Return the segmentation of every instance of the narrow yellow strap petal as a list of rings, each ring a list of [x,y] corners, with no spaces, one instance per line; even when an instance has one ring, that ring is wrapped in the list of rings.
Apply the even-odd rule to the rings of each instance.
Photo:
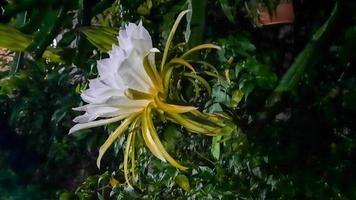
[[[161,74],[163,74],[162,77],[163,77],[164,93],[165,97],[169,95],[168,94],[170,83],[171,77],[174,67],[172,67],[167,69]]]
[[[219,74],[210,72],[211,71],[204,71],[204,73],[219,80],[220,77]]]
[[[142,118],[142,134],[147,147],[148,147],[152,154],[156,156],[156,157],[164,162],[166,162],[166,161],[162,153],[157,146],[152,137],[151,134],[148,123],[149,123],[150,111],[150,110],[149,106],[145,108],[144,111]]]
[[[211,88],[210,84],[202,77],[196,74],[190,73],[184,73],[184,76],[190,77],[194,79],[199,81],[206,89],[208,92],[209,96],[211,96],[212,89]]]
[[[214,136],[218,135],[220,131],[220,127],[213,127],[203,124],[197,122],[189,119],[180,114],[172,113],[168,113],[166,114],[170,117],[168,119],[176,123],[181,125],[190,131],[194,133],[202,134],[210,136]]]
[[[161,72],[164,71],[164,68],[170,46],[172,40],[176,30],[179,24],[183,17],[186,13],[190,12],[190,10],[183,10],[178,16],[170,32],[166,42],[161,63]]]
[[[170,60],[169,64],[177,64],[182,65],[187,67],[194,72],[195,72],[195,70],[191,64],[185,60],[181,58],[174,58]]]
[[[131,145],[131,153],[130,151],[131,155],[130,153],[131,159],[131,167],[132,179],[134,183],[135,181],[135,151],[136,131],[133,132],[133,133]]]
[[[208,68],[209,68],[214,71],[214,74],[215,72],[217,77],[219,74],[218,70],[211,64],[205,61],[199,60],[188,60],[188,62],[192,63],[196,63],[201,64],[207,67]]]
[[[155,66],[150,62],[149,57],[150,53],[153,53],[151,52],[145,56],[143,60],[143,65],[146,72],[152,81],[156,88],[162,91],[163,89],[162,80]]]
[[[193,101],[196,101],[200,96],[200,88],[198,84],[195,80],[196,79],[190,78],[188,76],[188,80],[190,81],[194,88],[194,91],[195,95],[193,99],[192,97]],[[185,100],[183,96],[181,95],[182,100]]]
[[[198,110],[193,110],[195,111],[191,111],[190,113],[197,117],[198,117],[205,120],[209,121],[213,123],[217,123],[219,125],[220,125],[219,123],[221,120],[217,115],[210,113],[203,113]],[[224,119],[226,119],[225,117]]]
[[[127,139],[125,147],[124,156],[124,176],[126,181],[130,188],[131,187],[133,186],[130,183],[128,175],[129,174],[128,167],[128,159],[130,151],[132,138],[133,132],[130,132]]]
[[[183,113],[198,109],[196,107],[188,106],[184,106],[169,104],[163,102],[158,98],[160,97],[155,97],[155,102],[157,105],[157,107],[165,112],[172,113]]]
[[[180,58],[184,58],[188,56],[189,55],[194,52],[202,49],[206,49],[211,48],[220,50],[221,48],[219,46],[212,44],[203,44],[196,46],[189,50],[180,57]]]
[[[136,118],[135,121],[132,122],[131,125],[129,129],[129,133],[132,134],[132,138],[130,143],[129,143],[131,147],[130,148],[130,155],[131,165],[132,183],[136,182],[135,181],[135,149],[136,135],[138,131],[140,126],[141,126],[141,121],[140,123],[141,118]]]
[[[105,142],[100,148],[99,151],[99,155],[97,159],[97,165],[99,169],[100,167],[100,162],[103,156],[107,150],[111,145],[126,129],[129,125],[135,118],[137,115],[138,114],[133,114],[130,116],[122,122],[118,128],[111,134]]]
[[[184,166],[179,163],[169,155],[169,154],[165,149],[159,138],[155,129],[151,118],[148,118],[148,123],[150,131],[154,141],[156,144],[159,150],[163,155],[166,160],[172,165],[177,168],[184,171],[188,169],[188,168]]]

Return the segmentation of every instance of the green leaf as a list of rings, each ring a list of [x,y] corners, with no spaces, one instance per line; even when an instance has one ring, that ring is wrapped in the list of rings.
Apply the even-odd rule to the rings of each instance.
[[[228,93],[228,84],[225,82],[221,81],[220,83],[214,85],[212,91],[212,95],[214,102],[222,103],[226,105],[229,104],[231,99]]]
[[[24,87],[26,84],[27,79],[26,81],[27,74],[23,72],[18,72],[20,73],[17,73],[13,76],[0,79],[0,95],[9,95],[9,96],[13,95],[14,91],[18,90],[20,88]]]
[[[175,179],[175,183],[185,191],[188,192],[190,191],[190,184],[188,178],[184,175],[177,175]]]
[[[8,25],[0,24],[0,47],[1,47],[17,52],[22,52],[26,50],[33,40],[33,36],[25,34],[14,28]],[[60,62],[61,58],[59,54],[61,50],[59,49],[50,48],[46,50],[42,56],[44,58],[49,60],[53,62]],[[18,65],[18,58],[16,58],[16,65]],[[17,70],[13,71],[16,72]]]
[[[59,200],[71,200],[75,199],[75,198],[74,194],[73,194],[69,192],[64,192],[60,194]]]
[[[150,15],[152,6],[152,1],[150,0],[146,0],[145,2],[140,5],[137,9],[137,13],[141,15]]]
[[[231,102],[231,104],[230,102],[232,108],[238,107],[237,106],[242,99],[244,95],[244,93],[240,90],[234,90],[232,93]]]
[[[212,138],[211,152],[213,156],[216,160],[219,160],[220,156],[220,141],[222,137],[223,136],[216,136]]]
[[[223,12],[230,22],[235,23],[235,18],[236,12],[237,8],[236,10],[235,6],[232,6],[229,4],[229,0],[219,0],[221,7]]]
[[[92,26],[88,27],[82,27],[79,29],[86,37],[90,42],[92,44],[96,47],[101,51],[103,52],[107,52],[111,50],[113,44],[118,44],[117,35],[118,37],[118,30],[114,28],[98,26]]]
[[[172,152],[174,152],[175,151],[176,143],[181,139],[182,135],[180,131],[174,126],[168,126],[164,131],[164,137],[166,144],[167,151]]]
[[[66,15],[67,7],[63,6],[59,8],[61,9],[55,10],[49,10],[43,14],[43,20],[42,18],[40,29],[34,35],[33,41],[31,43],[25,50],[34,54],[35,58],[38,58],[43,57],[43,54],[49,46],[60,31],[61,26]]]
[[[15,28],[12,27],[4,24],[0,24],[0,47],[2,47],[10,50],[13,51],[19,52],[20,51],[24,51],[29,44],[31,43],[32,39],[32,37],[21,32]]]
[[[104,196],[102,195],[98,192],[97,191],[97,196],[99,200],[105,200]]]
[[[42,56],[44,58],[49,60],[49,61],[58,63],[62,61],[60,54],[60,53],[64,51],[62,49],[58,49],[50,48],[46,50],[45,50]]]

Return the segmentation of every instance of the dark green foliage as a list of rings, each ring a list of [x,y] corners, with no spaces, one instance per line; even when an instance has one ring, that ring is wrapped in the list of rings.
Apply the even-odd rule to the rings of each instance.
[[[6,67],[0,66],[0,199],[58,199],[62,200],[81,199],[303,199],[356,199],[356,143],[355,126],[356,78],[355,64],[356,26],[355,3],[351,0],[339,0],[337,20],[323,26],[331,15],[335,1],[294,1],[296,12],[296,21],[294,25],[280,25],[256,28],[246,16],[244,1],[236,0],[204,1],[201,7],[193,0],[192,34],[189,46],[205,42],[214,42],[223,48],[218,53],[208,52],[195,55],[213,63],[216,69],[208,71],[206,66],[198,66],[198,73],[209,81],[212,91],[210,98],[206,87],[196,92],[193,84],[179,77],[174,77],[180,85],[170,100],[175,101],[174,95],[182,95],[186,101],[208,112],[223,112],[232,117],[239,129],[236,134],[212,138],[191,134],[181,127],[167,122],[154,124],[168,152],[189,168],[187,172],[180,171],[152,156],[142,143],[142,138],[138,135],[137,163],[134,190],[124,183],[122,161],[124,136],[117,141],[105,156],[100,171],[95,165],[98,149],[108,135],[118,124],[87,130],[68,136],[68,131],[73,124],[71,120],[77,115],[70,109],[80,104],[79,93],[87,87],[87,80],[96,77],[96,60],[105,57],[117,31],[124,22],[142,22],[152,35],[154,46],[161,49],[177,14],[186,7],[186,0],[131,0],[115,1],[111,0],[71,1],[18,0],[0,2],[0,45],[14,51],[13,60]],[[179,26],[171,52],[183,52],[187,47],[178,43],[184,41],[185,22]],[[273,9],[275,1],[267,1],[269,9]],[[278,93],[278,101],[270,101]],[[321,26],[324,32],[320,34],[316,33]]]

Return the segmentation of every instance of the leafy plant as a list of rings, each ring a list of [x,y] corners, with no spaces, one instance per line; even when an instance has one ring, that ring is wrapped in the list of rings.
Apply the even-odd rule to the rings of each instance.
[[[75,114],[70,108],[80,105],[80,93],[88,87],[88,80],[97,77],[96,61],[108,57],[106,53],[116,39],[116,33],[124,23],[142,21],[150,32],[156,47],[163,49],[176,15],[189,4],[180,0],[132,0],[58,1],[27,0],[23,1],[1,1],[0,45],[6,53],[0,55],[0,199],[169,199],[356,199],[354,150],[356,146],[354,115],[356,94],[355,87],[355,13],[356,4],[352,1],[338,1],[334,12],[335,1],[328,0],[322,3],[314,1],[294,1],[296,20],[294,26],[253,27],[246,17],[244,1],[191,1],[193,10],[190,26],[190,40],[186,46],[179,43],[185,40],[187,27],[183,24],[172,41],[168,57],[181,54],[197,44],[216,42],[222,49],[219,53],[199,52],[191,57],[206,61],[194,63],[196,73],[207,82],[203,82],[186,68],[179,68],[171,78],[169,101],[174,103],[181,102],[194,106],[205,112],[225,112],[239,128],[234,134],[209,138],[189,133],[179,125],[162,120],[153,122],[163,145],[177,160],[184,160],[189,169],[184,173],[152,156],[144,146],[144,138],[138,135],[136,153],[137,162],[132,178],[136,183],[132,189],[126,185],[123,161],[125,136],[115,141],[104,159],[100,171],[95,165],[98,147],[120,123],[87,130],[68,136],[68,130],[74,125],[71,121]],[[162,58],[157,53],[157,61]],[[271,9],[275,4],[271,1]]]

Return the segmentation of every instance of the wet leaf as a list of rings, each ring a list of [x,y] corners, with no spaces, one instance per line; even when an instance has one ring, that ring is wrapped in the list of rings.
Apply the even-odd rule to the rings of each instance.
[[[101,51],[103,52],[107,52],[111,50],[113,44],[118,44],[118,38],[117,40],[118,34],[118,30],[114,28],[106,27],[95,26],[92,26],[88,27],[82,27],[79,29],[86,37],[90,42],[92,44],[96,47]]]
[[[175,183],[185,191],[188,192],[192,189],[190,189],[190,184],[188,178],[184,175],[177,175],[175,179]]]
[[[223,136],[216,136],[212,138],[211,153],[216,160],[219,160],[220,156],[220,141],[222,137]]]
[[[0,25],[0,47],[6,48],[10,50],[20,52],[20,51],[24,51],[29,44],[31,43],[32,39],[32,37],[28,35],[22,33],[18,30],[17,29],[7,25],[1,24]]]

